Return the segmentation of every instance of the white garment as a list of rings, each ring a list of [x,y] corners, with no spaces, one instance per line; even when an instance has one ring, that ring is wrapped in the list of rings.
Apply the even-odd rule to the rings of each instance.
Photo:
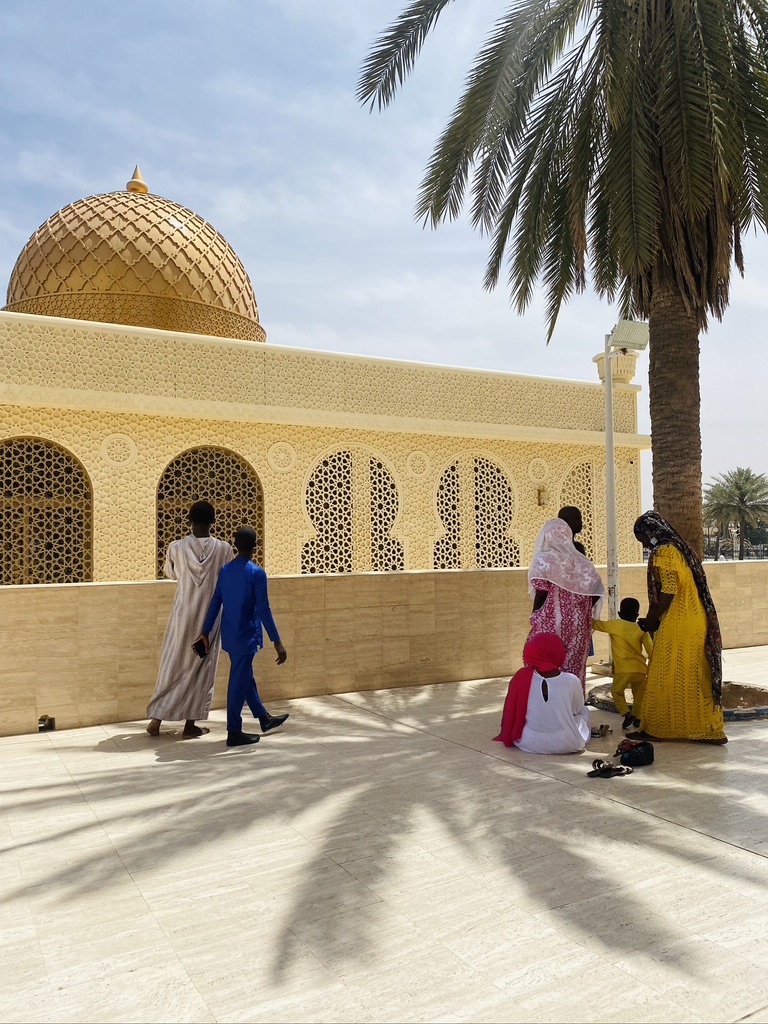
[[[548,754],[563,754],[583,751],[591,735],[589,710],[585,705],[581,682],[578,677],[570,673],[562,672],[557,676],[546,679],[534,670],[529,694],[525,725],[521,737],[515,744],[519,749],[529,753]],[[544,695],[545,689],[549,698],[545,700]]]
[[[592,562],[573,547],[573,532],[566,522],[560,519],[547,521],[541,528],[536,539],[528,574],[530,596],[534,598],[536,589],[531,582],[536,579],[546,580],[573,594],[598,597],[593,617],[599,618],[602,601],[606,595],[604,584]]]
[[[198,538],[191,534],[171,543],[167,550],[164,572],[169,579],[178,580],[175,599],[162,645],[157,683],[147,711],[148,718],[176,721],[207,718],[213,698],[216,671],[221,648],[219,617],[209,637],[210,654],[201,660],[191,646],[200,633],[217,581],[220,568],[235,556],[229,544],[212,537]]]

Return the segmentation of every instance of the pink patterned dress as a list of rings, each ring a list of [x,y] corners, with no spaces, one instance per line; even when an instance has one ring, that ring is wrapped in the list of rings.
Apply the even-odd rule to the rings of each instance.
[[[573,673],[580,679],[585,693],[586,664],[592,636],[593,596],[572,593],[545,579],[533,578],[529,582],[536,591],[546,591],[548,596],[542,607],[530,616],[531,629],[527,639],[543,633],[554,633],[561,638],[566,648],[566,658],[562,671]]]

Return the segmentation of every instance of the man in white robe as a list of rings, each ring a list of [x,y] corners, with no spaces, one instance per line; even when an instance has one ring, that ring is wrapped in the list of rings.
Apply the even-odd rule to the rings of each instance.
[[[211,633],[208,657],[201,659],[192,647],[214,592],[221,567],[235,557],[231,545],[210,536],[210,528],[215,519],[215,510],[209,502],[199,501],[192,505],[189,513],[191,533],[169,545],[164,566],[165,577],[177,581],[175,599],[162,645],[157,683],[147,711],[150,721],[146,730],[151,736],[158,736],[162,720],[185,721],[182,739],[196,738],[210,731],[195,725],[196,720],[208,718],[213,697],[216,672],[221,646],[219,617]]]

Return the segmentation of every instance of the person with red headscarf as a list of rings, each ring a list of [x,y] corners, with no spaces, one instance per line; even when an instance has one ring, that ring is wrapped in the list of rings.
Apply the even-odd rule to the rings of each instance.
[[[501,731],[495,740],[529,753],[552,754],[576,753],[584,750],[591,734],[588,709],[585,705],[580,678],[561,669],[566,659],[566,648],[560,637],[551,633],[542,633],[531,638],[524,647],[523,658],[525,667],[517,672],[510,682],[502,716]]]

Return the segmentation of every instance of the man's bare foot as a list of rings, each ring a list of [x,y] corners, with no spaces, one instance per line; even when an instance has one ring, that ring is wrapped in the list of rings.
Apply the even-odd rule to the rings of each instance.
[[[161,719],[152,718],[146,728],[147,733],[151,736],[158,736],[160,732]]]
[[[182,739],[198,738],[210,732],[210,729],[206,727],[199,727],[195,725],[191,726],[185,726],[185,727],[182,733]]]

